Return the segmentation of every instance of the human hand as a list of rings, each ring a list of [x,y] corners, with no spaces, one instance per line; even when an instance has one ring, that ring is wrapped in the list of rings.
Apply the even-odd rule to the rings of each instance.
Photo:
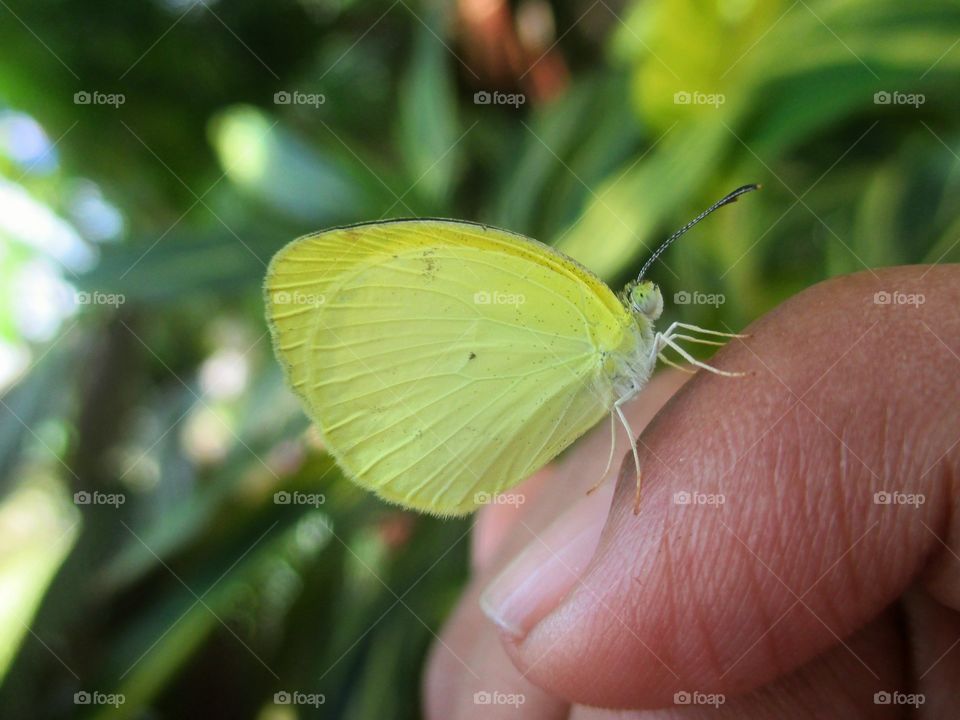
[[[605,465],[609,439],[606,425],[598,428],[570,454],[517,489],[527,501],[518,507],[495,505],[481,510],[474,531],[473,578],[432,652],[424,682],[426,716],[432,720],[479,718],[724,718],[897,717],[918,702],[929,717],[958,716],[960,702],[960,523],[957,519],[960,424],[960,266],[890,268],[827,281],[796,296],[746,329],[751,338],[730,343],[710,361],[722,369],[750,371],[735,380],[700,373],[684,385],[679,373],[660,373],[628,408],[634,428],[646,426],[638,442],[644,478],[639,516],[633,515],[633,459],[624,461],[615,493],[612,482],[592,496],[583,495]],[[595,708],[642,708],[617,712]]]

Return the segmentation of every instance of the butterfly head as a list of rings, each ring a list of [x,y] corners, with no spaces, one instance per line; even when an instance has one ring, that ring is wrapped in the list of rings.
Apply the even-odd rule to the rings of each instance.
[[[652,281],[643,280],[649,268],[672,243],[705,218],[720,207],[734,202],[743,194],[760,189],[758,184],[743,185],[715,203],[666,239],[651,255],[642,267],[636,280],[628,284],[624,289],[621,297],[624,304],[642,328],[649,331],[653,324],[661,315],[663,308],[663,300],[660,290]]]
[[[645,280],[629,284],[624,290],[625,301],[634,316],[641,316],[651,324],[659,318],[663,309],[663,301],[660,289],[651,281]]]

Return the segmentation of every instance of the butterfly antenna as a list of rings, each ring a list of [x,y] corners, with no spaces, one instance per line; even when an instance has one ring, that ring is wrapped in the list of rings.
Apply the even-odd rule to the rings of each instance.
[[[761,184],[750,184],[742,186],[731,192],[705,210],[665,240],[654,252],[641,269],[637,279],[638,283],[643,278],[649,268],[672,243],[720,207],[734,202],[742,195],[752,191],[761,189]]]

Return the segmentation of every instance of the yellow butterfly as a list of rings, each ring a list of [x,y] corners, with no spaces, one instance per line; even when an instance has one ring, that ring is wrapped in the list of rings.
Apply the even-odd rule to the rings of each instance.
[[[677,341],[716,343],[681,333],[686,330],[727,337],[739,337],[675,322],[662,332],[653,330],[664,306],[660,290],[643,275],[669,244],[719,207],[758,187],[750,184],[727,195],[665,241],[619,296],[586,268],[552,248],[527,237],[481,225],[445,220],[401,220],[355,225],[301,237],[281,249],[270,262],[265,283],[267,318],[276,352],[288,379],[342,469],[354,482],[399,505],[439,515],[465,514],[534,473],[609,413],[635,437],[620,407],[645,386],[659,358],[672,365],[661,353],[668,346],[693,365],[721,375],[732,375],[695,360]],[[633,446],[639,498],[640,461]]]

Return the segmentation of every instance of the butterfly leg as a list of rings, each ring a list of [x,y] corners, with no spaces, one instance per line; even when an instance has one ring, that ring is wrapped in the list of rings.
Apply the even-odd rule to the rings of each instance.
[[[671,339],[680,339],[695,343],[720,347],[722,347],[725,343],[717,341],[700,338],[691,335],[676,333],[670,335]]]
[[[673,361],[661,352],[657,356],[661,362],[678,370],[685,373],[690,374],[695,374],[695,371],[693,371],[688,368],[684,367]]]
[[[673,335],[676,328],[722,337],[733,338],[746,338],[751,337],[747,334],[740,334],[723,332],[702,328],[698,326],[686,323],[675,321],[664,331],[663,335]]]
[[[615,416],[613,411],[610,412],[610,425],[611,435],[610,450],[606,466],[599,480],[587,491],[587,495],[590,495],[600,487],[606,479],[611,468],[615,454],[616,436]]]
[[[614,403],[614,409],[618,416],[629,437],[636,468],[636,487],[634,507],[634,515],[638,514],[639,510],[641,483],[642,477],[640,466],[639,457],[636,445],[636,438],[622,410],[622,404],[628,400],[628,398],[623,398]]]
[[[665,364],[687,374],[695,374],[695,372],[676,363],[663,354],[662,350],[665,344],[661,342],[661,335],[658,333],[653,344],[648,362],[649,366],[654,367],[657,358]]]
[[[671,348],[691,364],[712,373],[727,377],[742,377],[745,373],[722,371],[698,360],[692,356],[678,344],[674,340],[675,336],[663,334],[659,337],[658,342],[663,344],[663,346]]]

